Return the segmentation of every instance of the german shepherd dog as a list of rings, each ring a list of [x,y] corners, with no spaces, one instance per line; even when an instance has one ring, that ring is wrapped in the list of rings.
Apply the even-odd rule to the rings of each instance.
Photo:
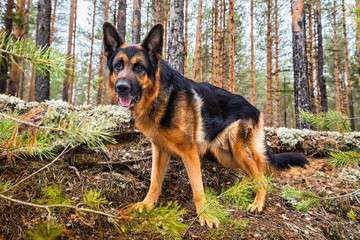
[[[207,224],[209,228],[220,225],[217,219],[212,219],[201,212],[205,199],[201,174],[200,157],[210,151],[223,166],[234,169],[241,168],[248,174],[264,181],[264,173],[272,169],[285,169],[291,166],[303,166],[309,162],[304,156],[298,153],[271,154],[267,148],[263,126],[263,117],[259,110],[253,106],[241,96],[234,94],[205,82],[197,83],[184,77],[162,60],[163,36],[163,26],[159,24],[154,26],[140,45],[130,45],[125,43],[114,26],[107,22],[103,26],[103,35],[105,55],[110,73],[108,85],[111,96],[122,106],[130,109],[136,126],[143,134],[151,139],[153,156],[150,188],[144,200],[135,205],[136,209],[151,208],[157,201],[160,194],[163,179],[171,155],[181,158],[186,168],[191,185],[197,212],[200,214],[199,219],[201,225]],[[266,183],[260,184],[254,201],[249,207],[249,211],[261,213],[264,209],[266,190]]]

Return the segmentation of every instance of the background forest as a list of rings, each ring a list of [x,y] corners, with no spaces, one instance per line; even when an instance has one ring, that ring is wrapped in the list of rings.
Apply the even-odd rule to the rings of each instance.
[[[267,114],[267,126],[276,126],[295,127],[293,54],[291,26],[292,22],[290,1],[284,0],[261,1],[189,0],[181,0],[174,3],[175,14],[182,14],[182,27],[177,29],[184,43],[176,47],[183,51],[184,60],[180,60],[185,76],[198,81],[207,81],[242,95]],[[112,22],[129,43],[135,43],[144,38],[148,30],[156,23],[163,23],[166,28],[163,59],[167,59],[176,54],[167,54],[172,39],[169,19],[172,14],[170,0],[143,0],[129,1],[99,0],[95,1],[77,0],[53,0],[51,4],[50,43],[52,47],[62,53],[75,56],[74,74],[68,72],[64,75],[51,76],[50,85],[50,99],[62,99],[76,105],[85,104],[110,104],[106,89],[107,70],[102,52],[102,25],[104,21]],[[355,116],[359,116],[360,89],[358,68],[359,52],[356,42],[357,34],[355,1],[326,0],[322,1],[305,1],[304,9],[305,13],[308,73],[311,107],[312,112],[336,110],[348,115],[349,110],[348,94],[350,85]],[[12,32],[14,39],[25,38],[36,42],[36,29],[39,25],[38,16],[38,1],[29,0],[1,1],[1,28]],[[22,64],[23,74],[17,73],[18,65],[10,62],[8,66],[1,65],[1,91],[31,101],[35,99],[35,72],[30,64]],[[318,79],[323,79],[325,84],[327,107],[321,99],[321,84]],[[318,77],[319,68],[323,68],[323,78]],[[320,14],[322,36],[318,34]],[[346,73],[346,61],[349,61],[349,74]],[[319,51],[319,37],[322,45]],[[347,31],[346,40],[344,33],[345,27]],[[340,87],[336,91],[337,81]],[[357,131],[360,126],[357,119]],[[323,59],[317,56],[322,53]]]

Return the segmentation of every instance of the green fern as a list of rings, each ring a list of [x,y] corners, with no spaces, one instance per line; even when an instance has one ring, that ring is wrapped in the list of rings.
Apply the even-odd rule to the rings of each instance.
[[[360,163],[360,153],[355,151],[352,151],[348,152],[333,152],[329,153],[330,157],[328,158],[328,162],[334,167],[340,167],[345,166],[351,164],[356,165]]]
[[[105,204],[108,202],[105,197],[101,197],[102,193],[103,192],[99,189],[89,189],[91,190],[86,191],[83,198],[84,198],[84,203],[88,206],[89,206],[97,210],[99,209],[100,204]]]
[[[310,112],[302,110],[300,110],[300,118],[304,121],[308,122],[314,127],[317,129],[322,131],[328,129],[335,131],[343,132],[347,132],[351,131],[350,124],[346,117],[341,113],[336,111],[331,111],[325,112],[318,114],[314,114]]]
[[[44,197],[40,199],[37,200],[38,203],[43,204],[49,205],[56,204],[71,205],[71,201],[67,196],[62,190],[60,186],[56,185],[52,185],[45,187],[42,190],[43,195],[44,193]]]
[[[282,197],[287,200],[293,205],[294,205],[295,209],[299,211],[306,211],[311,208],[315,208],[319,207],[322,201],[323,201],[321,197],[309,190],[297,190],[293,187],[289,185],[282,187]]]
[[[49,225],[49,221],[42,221],[32,229],[27,231],[27,239],[38,240],[55,240],[64,235],[64,231],[62,227],[58,225],[55,221],[51,221]]]

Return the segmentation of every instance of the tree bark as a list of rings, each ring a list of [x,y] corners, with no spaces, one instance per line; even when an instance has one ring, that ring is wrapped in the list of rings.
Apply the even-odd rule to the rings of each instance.
[[[54,32],[54,26],[56,17],[56,13],[57,5],[58,0],[54,0],[54,5],[53,12],[51,18],[51,22],[50,37],[50,46],[52,45]]]
[[[281,123],[280,114],[280,92],[279,73],[279,36],[278,29],[279,31],[278,16],[278,9],[277,0],[275,0],[275,82],[276,102],[276,127],[279,128]]]
[[[356,38],[357,56],[357,70],[358,78],[357,76],[358,82],[358,89],[360,92],[360,24],[357,24],[356,33]],[[356,8],[359,13],[360,10],[360,0],[356,0]]]
[[[235,42],[234,23],[234,0],[229,0],[229,91],[233,93],[235,92],[235,58],[234,60],[235,54]]]
[[[251,68],[251,103],[252,105],[256,106],[256,96],[255,77],[255,67],[254,60],[255,62],[254,53],[254,0],[251,0],[250,14],[251,28],[250,36],[251,42],[251,58],[250,62]]]
[[[218,12],[219,14],[218,7],[218,0],[215,0],[215,4],[214,9],[215,9],[214,14],[214,35],[213,58],[213,70],[214,76],[212,76],[213,84],[218,87],[220,86],[219,81],[218,72],[219,74],[219,45],[218,34],[219,36],[218,29],[218,17],[219,19]]]
[[[310,111],[309,92],[309,86],[307,70],[306,47],[305,23],[304,4],[304,0],[291,0],[292,26],[292,35],[293,55],[294,77],[294,87],[295,109],[295,114],[296,128],[300,129],[309,127],[308,123],[300,121],[299,117],[299,113],[301,109],[305,111]]]
[[[187,0],[185,0],[186,7],[185,8],[185,35],[184,46],[185,50],[184,57],[184,75],[185,79],[187,76],[188,66],[188,22],[189,18],[188,13],[188,9],[189,1]]]
[[[314,52],[313,45],[313,38],[314,40],[313,31],[313,18],[312,13],[313,15],[312,1],[308,0],[309,21],[309,29],[308,27],[309,32],[309,36],[308,40],[309,46],[309,64],[308,62],[309,70],[309,77],[308,75],[309,81],[309,89],[310,105],[311,111],[312,113],[316,113],[316,108],[314,90],[314,57],[313,50]]]
[[[165,0],[165,22],[164,39],[164,43],[163,58],[166,59],[167,59],[167,50],[168,34],[168,21],[169,5],[169,0]]]
[[[98,104],[104,103],[103,102],[103,89],[105,76],[104,75],[104,43],[102,43],[102,47],[100,55],[99,68],[99,76],[101,79],[98,86],[97,103]],[[109,0],[106,0],[105,5],[104,22],[107,22],[108,20],[108,14],[109,4]]]
[[[272,107],[273,103],[272,94],[273,96],[272,71],[272,48],[271,27],[271,1],[267,0],[267,36],[266,40],[267,44],[267,87],[266,108],[266,126],[273,126],[273,111]]]
[[[141,24],[141,0],[134,0],[133,3],[134,4],[133,9],[133,14],[132,31],[132,43],[135,44],[140,43]]]
[[[316,0],[316,9],[317,25],[317,29],[318,45],[317,43],[318,49],[318,57],[317,55],[318,61],[318,75],[317,73],[319,88],[320,88],[321,106],[321,112],[327,112],[328,110],[327,96],[326,85],[325,79],[323,75],[323,54],[322,33],[321,12],[321,4],[320,0]]]
[[[43,0],[39,0],[38,3],[37,27],[36,34],[36,43],[38,46],[46,49],[50,47],[50,34],[51,12],[51,1]],[[50,73],[51,72],[47,71],[43,73],[36,73],[35,80],[35,101],[42,102],[40,101],[49,100],[50,96]]]
[[[1,56],[3,60],[1,64],[0,65],[0,93],[6,93],[7,91],[8,72],[9,68],[8,59],[8,55],[2,52],[2,56]],[[11,34],[12,30],[12,14],[14,7],[14,0],[8,0],[6,4],[6,10],[4,16],[4,24],[6,33],[4,33],[8,36]]]
[[[154,0],[154,24],[160,23],[163,24],[164,22],[163,16],[162,12],[163,6],[162,7],[163,1],[161,0]]]
[[[18,40],[23,39],[25,32],[25,0],[18,0],[16,4],[16,12],[14,16],[12,17],[14,18],[13,25],[13,36],[15,41]],[[18,57],[14,57],[14,59],[11,65],[10,76],[8,88],[8,93],[11,95],[16,96],[20,96],[19,94],[21,83],[22,71],[19,66],[21,66],[21,61]]]
[[[199,0],[198,10],[197,21],[196,41],[195,46],[195,51],[193,69],[193,73],[192,78],[195,82],[197,75],[198,75],[198,81],[200,82],[202,81],[201,77],[202,78],[201,74],[198,74],[198,72],[198,68],[200,73],[200,66],[199,62],[201,58],[202,49],[201,49],[202,29],[202,0]]]
[[[95,27],[96,9],[96,0],[94,0],[94,6],[93,17],[92,30],[91,41],[90,58],[89,66],[88,77],[88,82],[87,99],[87,103],[89,106],[90,102],[90,98],[91,86],[92,68],[93,49],[94,38],[95,32]]]
[[[341,112],[341,104],[340,85],[339,75],[338,56],[338,50],[337,31],[336,12],[336,0],[334,0],[333,3],[333,14],[332,12],[333,18],[333,22],[334,40],[333,38],[334,44],[334,55],[335,81],[335,87],[336,93],[335,91],[336,99],[336,110],[339,112]]]
[[[225,0],[223,0],[222,3],[222,26],[221,37],[221,41],[220,45],[221,45],[220,64],[220,72],[221,86],[224,90],[226,88],[225,75],[225,43],[226,25],[226,4]]]
[[[67,55],[69,59],[71,57],[72,49],[73,34],[74,24],[75,0],[71,0],[70,15],[68,35]],[[70,84],[69,79],[71,79],[71,73],[68,71],[65,72],[65,77],[63,85],[62,101],[69,101],[69,90]],[[70,64],[68,64],[67,63],[66,68],[71,68]]]
[[[127,40],[125,38],[126,34],[126,15],[127,1],[125,0],[119,0],[118,3],[118,11],[117,24],[117,28],[119,32],[120,36],[124,42],[125,41]]]
[[[185,53],[184,44],[184,0],[171,0],[170,3],[169,30],[168,49],[168,53],[167,60],[170,66],[171,66],[181,74],[184,75],[184,51]]]
[[[345,4],[344,0],[342,0],[342,19],[343,23],[344,41],[345,63],[345,67],[347,84],[347,86],[348,104],[349,110],[349,117],[351,118],[350,123],[352,132],[353,131],[355,131],[355,127],[354,112],[353,102],[352,95],[352,91],[351,80],[350,69],[349,58],[348,49],[347,34],[345,18]]]
[[[76,96],[74,91],[74,87],[75,69],[76,60],[75,56],[76,52],[75,53],[76,41],[76,33],[77,25],[76,27],[77,17],[77,0],[75,0],[74,17],[74,27],[72,52],[72,62],[73,60],[71,67],[72,71],[71,75],[70,88],[69,103],[71,104],[75,104],[75,97],[73,97],[74,95]]]

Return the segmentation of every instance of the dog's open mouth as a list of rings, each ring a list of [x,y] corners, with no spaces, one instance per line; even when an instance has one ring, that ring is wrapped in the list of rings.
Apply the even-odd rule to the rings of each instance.
[[[135,97],[136,98],[131,98],[126,96],[122,96],[117,98],[118,102],[118,104],[122,106],[123,107],[131,107],[135,105],[136,103],[140,101],[141,96],[140,94]]]

